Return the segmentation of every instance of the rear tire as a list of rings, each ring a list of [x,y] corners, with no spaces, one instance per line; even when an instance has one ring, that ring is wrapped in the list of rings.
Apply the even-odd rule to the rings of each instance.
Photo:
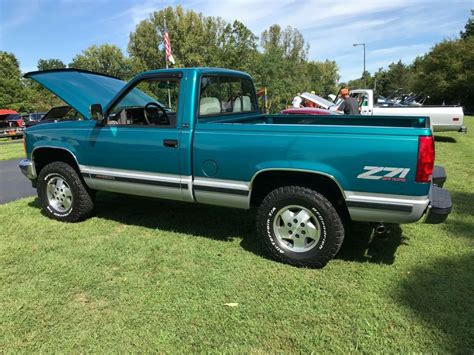
[[[37,186],[38,196],[43,210],[49,217],[60,221],[69,222],[76,222],[84,219],[90,215],[94,207],[93,199],[91,195],[81,179],[75,169],[66,163],[62,162],[52,162],[44,167],[40,173],[37,182]]]
[[[344,228],[340,217],[333,206],[324,196],[313,190],[298,186],[286,186],[274,190],[267,195],[258,209],[257,216],[257,231],[267,252],[276,260],[296,266],[322,268],[337,254],[344,240]]]

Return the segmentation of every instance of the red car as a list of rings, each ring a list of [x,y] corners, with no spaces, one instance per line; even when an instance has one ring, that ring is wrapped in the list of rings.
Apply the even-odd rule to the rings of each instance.
[[[339,113],[327,109],[315,108],[307,107],[299,108],[295,108],[291,107],[293,108],[288,108],[279,112],[282,114],[295,114],[316,115],[339,115]]]
[[[294,107],[288,108],[280,112],[282,114],[295,114],[318,115],[339,115],[340,113],[336,111],[336,107],[337,107],[334,103],[314,94],[308,93],[306,92],[300,95],[301,99],[312,103],[319,108],[313,107],[300,107],[302,108]]]
[[[0,138],[9,137],[13,139],[20,138],[23,134],[24,126],[24,122],[22,118],[16,111],[12,110],[0,109]]]

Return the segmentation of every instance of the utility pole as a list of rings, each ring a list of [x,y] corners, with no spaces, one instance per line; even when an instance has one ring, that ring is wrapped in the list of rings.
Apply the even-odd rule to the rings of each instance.
[[[359,46],[363,46],[363,72],[362,76],[364,80],[364,89],[366,85],[365,77],[364,75],[366,71],[366,44],[364,43],[357,43],[353,44],[354,47]]]

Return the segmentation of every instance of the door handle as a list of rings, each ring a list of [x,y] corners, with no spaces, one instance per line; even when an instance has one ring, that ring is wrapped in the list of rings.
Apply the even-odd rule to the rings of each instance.
[[[174,139],[164,139],[163,142],[164,147],[171,148],[177,148],[178,146],[178,140]]]

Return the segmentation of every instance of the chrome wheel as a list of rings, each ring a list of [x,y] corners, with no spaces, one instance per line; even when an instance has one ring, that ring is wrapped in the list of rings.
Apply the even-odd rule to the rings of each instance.
[[[61,177],[55,176],[48,181],[46,190],[47,194],[48,202],[50,206],[59,212],[63,213],[69,210],[72,204],[73,198],[72,192],[69,186],[65,180]]]
[[[317,244],[320,238],[321,233],[320,229],[320,225],[315,215],[308,209],[304,207],[296,205],[283,207],[276,215],[273,224],[273,228],[275,236],[281,243],[282,247],[293,252],[306,252],[314,248]]]

